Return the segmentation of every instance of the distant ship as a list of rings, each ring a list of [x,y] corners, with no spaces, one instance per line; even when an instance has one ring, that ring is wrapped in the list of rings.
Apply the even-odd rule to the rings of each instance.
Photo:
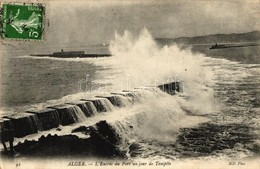
[[[223,45],[218,45],[216,42],[216,44],[210,47],[209,49],[215,49],[228,48],[228,46],[221,44]]]
[[[109,57],[112,55],[110,54],[86,54],[85,51],[65,51],[62,49],[61,48],[61,52],[55,52],[52,54],[31,54],[31,56],[42,57],[49,56],[47,57],[63,58],[85,58],[102,57]]]
[[[225,44],[220,44],[220,45],[216,43],[216,44],[210,47],[209,49],[219,49],[228,48],[243,47],[255,46],[259,46],[260,44],[255,43],[251,44],[241,44],[237,45],[233,44],[229,44],[223,45]]]

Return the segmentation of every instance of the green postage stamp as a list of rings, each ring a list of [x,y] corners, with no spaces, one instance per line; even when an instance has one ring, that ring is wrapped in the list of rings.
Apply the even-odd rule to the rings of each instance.
[[[39,4],[2,4],[2,16],[1,21],[2,31],[2,37],[5,39],[10,39],[31,40],[41,40],[43,39],[44,21],[44,16],[45,10],[44,6],[43,6]]]

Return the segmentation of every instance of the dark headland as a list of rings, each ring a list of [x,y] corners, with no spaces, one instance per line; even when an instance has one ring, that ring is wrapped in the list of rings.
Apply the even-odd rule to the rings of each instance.
[[[156,40],[157,44],[162,46],[176,44],[182,48],[191,48],[191,51],[197,53],[202,53],[209,57],[219,58],[223,58],[228,59],[234,61],[238,61],[242,63],[260,63],[260,31],[252,31],[254,32],[243,33],[221,34],[207,35],[203,36],[191,37],[169,38],[157,38]]]
[[[254,42],[260,44],[260,31],[252,31],[254,32],[242,33],[223,34],[206,35],[204,36],[188,37],[170,38],[156,38],[156,40],[162,43],[167,43],[167,44],[171,43],[184,44],[210,44],[214,45],[216,43],[227,43],[225,44],[232,43],[243,43]]]

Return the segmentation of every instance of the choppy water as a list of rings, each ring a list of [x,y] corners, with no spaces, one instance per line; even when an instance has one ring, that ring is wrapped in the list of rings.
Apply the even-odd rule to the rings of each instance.
[[[3,58],[1,76],[1,106],[2,112],[19,112],[34,108],[41,108],[47,105],[75,101],[83,97],[92,97],[99,94],[113,92],[135,87],[160,83],[166,81],[169,76],[185,81],[185,91],[184,96],[171,96],[161,92],[142,92],[137,105],[132,108],[119,110],[101,117],[94,117],[89,119],[88,124],[104,119],[111,123],[123,140],[120,146],[121,149],[127,151],[128,158],[133,159],[145,158],[150,159],[209,158],[235,158],[255,157],[259,156],[260,106],[259,98],[260,92],[260,65],[235,62],[223,59],[210,58],[200,54],[195,54],[190,51],[183,51],[174,46],[158,48],[155,43],[145,31],[136,41],[132,41],[127,35],[121,37],[111,44],[111,48],[114,58],[90,59],[73,59],[34,58],[28,56],[7,58]],[[98,84],[95,89],[81,92],[78,87],[80,81],[87,79],[87,83]],[[103,91],[98,91],[105,83],[107,88]]]
[[[259,80],[260,64],[242,64],[235,62],[231,62],[227,60],[221,60],[208,58],[206,62],[205,66],[211,68],[214,72],[216,84],[212,86],[214,90],[214,94],[219,103],[223,107],[217,112],[202,116],[208,118],[210,122],[203,123],[195,127],[189,128],[184,127],[180,129],[177,141],[165,144],[159,141],[146,142],[146,140],[142,140],[134,144],[133,157],[138,157],[156,159],[166,158],[170,159],[183,158],[210,158],[227,159],[253,157],[259,156],[259,120],[260,116],[259,99],[260,91]]]

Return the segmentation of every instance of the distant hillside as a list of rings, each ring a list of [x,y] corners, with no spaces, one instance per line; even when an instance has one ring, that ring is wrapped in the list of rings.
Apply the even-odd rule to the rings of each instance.
[[[252,31],[254,32],[242,33],[238,34],[234,33],[230,34],[220,34],[201,36],[193,37],[189,37],[171,38],[157,38],[156,40],[162,43],[167,44],[173,43],[186,44],[198,44],[217,43],[223,43],[242,42],[260,42],[260,31]]]

